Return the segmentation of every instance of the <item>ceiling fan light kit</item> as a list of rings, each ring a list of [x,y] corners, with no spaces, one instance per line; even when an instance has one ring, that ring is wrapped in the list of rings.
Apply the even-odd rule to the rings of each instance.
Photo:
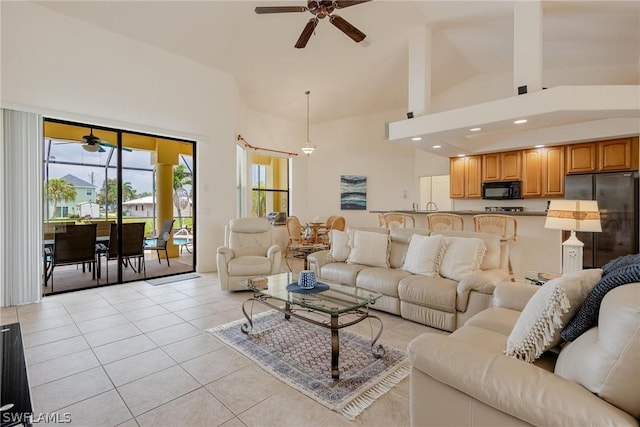
[[[90,152],[97,152],[101,150],[101,148],[99,145],[86,143],[87,144],[83,144],[82,147],[85,151]]]
[[[320,19],[328,17],[330,22],[354,41],[358,43],[365,39],[366,35],[344,19],[338,15],[333,14],[334,10],[372,1],[370,0],[308,0],[306,6],[277,6],[255,7],[255,13],[260,14],[303,12],[309,12],[315,16],[308,21],[295,45],[296,48],[304,48],[312,35]]]

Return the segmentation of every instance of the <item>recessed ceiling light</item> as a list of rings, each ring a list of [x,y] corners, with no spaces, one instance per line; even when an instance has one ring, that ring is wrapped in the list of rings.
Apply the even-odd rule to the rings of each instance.
[[[469,129],[469,131],[474,132],[480,131],[481,129],[480,127],[477,127]]]
[[[545,146],[542,144],[537,144],[539,145],[535,145],[534,148],[542,148]]]
[[[458,154],[457,157],[465,157],[465,154]]]
[[[410,139],[412,139],[412,141],[420,141],[423,139],[420,137],[414,137]]]
[[[432,147],[432,148],[437,149],[441,148],[443,146],[439,145],[435,145],[433,146]]]
[[[512,123],[517,124],[522,124],[527,122],[527,119],[518,119],[520,120],[516,120]]]

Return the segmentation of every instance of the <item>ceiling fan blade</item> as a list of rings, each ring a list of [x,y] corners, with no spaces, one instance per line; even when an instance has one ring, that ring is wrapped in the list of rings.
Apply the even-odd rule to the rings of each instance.
[[[331,15],[330,18],[331,23],[352,39],[356,42],[361,41],[367,36],[359,30],[344,19],[337,15]]]
[[[260,14],[278,13],[301,12],[305,12],[309,10],[306,6],[268,6],[266,7],[255,7],[255,13]]]
[[[107,142],[108,141],[100,140],[97,143],[101,146],[117,149],[117,146]],[[129,148],[123,146],[122,149],[124,151],[130,152],[133,150]]]
[[[367,2],[369,2],[372,0],[337,0],[335,1],[334,2],[334,6],[336,9],[340,9],[356,5]]]
[[[296,48],[304,48],[312,35],[318,22],[318,18],[311,18],[306,25],[301,34],[298,40],[295,45]]]

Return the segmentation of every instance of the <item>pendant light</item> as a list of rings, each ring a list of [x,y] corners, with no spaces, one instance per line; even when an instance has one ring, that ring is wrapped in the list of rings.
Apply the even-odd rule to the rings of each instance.
[[[305,93],[307,96],[307,138],[306,142],[302,145],[301,150],[308,156],[314,152],[316,148],[317,147],[310,142],[309,133],[309,99],[310,91],[307,90]]]

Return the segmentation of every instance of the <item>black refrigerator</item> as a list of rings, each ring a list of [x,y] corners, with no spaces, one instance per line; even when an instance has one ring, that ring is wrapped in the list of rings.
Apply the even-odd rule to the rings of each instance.
[[[638,172],[621,172],[619,173],[610,173],[575,175],[568,175],[565,179],[565,199],[582,200],[597,200],[601,218],[602,232],[598,233],[582,232],[577,232],[577,238],[584,243],[583,256],[583,268],[593,268],[602,267],[608,261],[627,254],[638,253],[639,230],[638,225]],[[568,238],[569,234],[565,233],[564,239]]]

